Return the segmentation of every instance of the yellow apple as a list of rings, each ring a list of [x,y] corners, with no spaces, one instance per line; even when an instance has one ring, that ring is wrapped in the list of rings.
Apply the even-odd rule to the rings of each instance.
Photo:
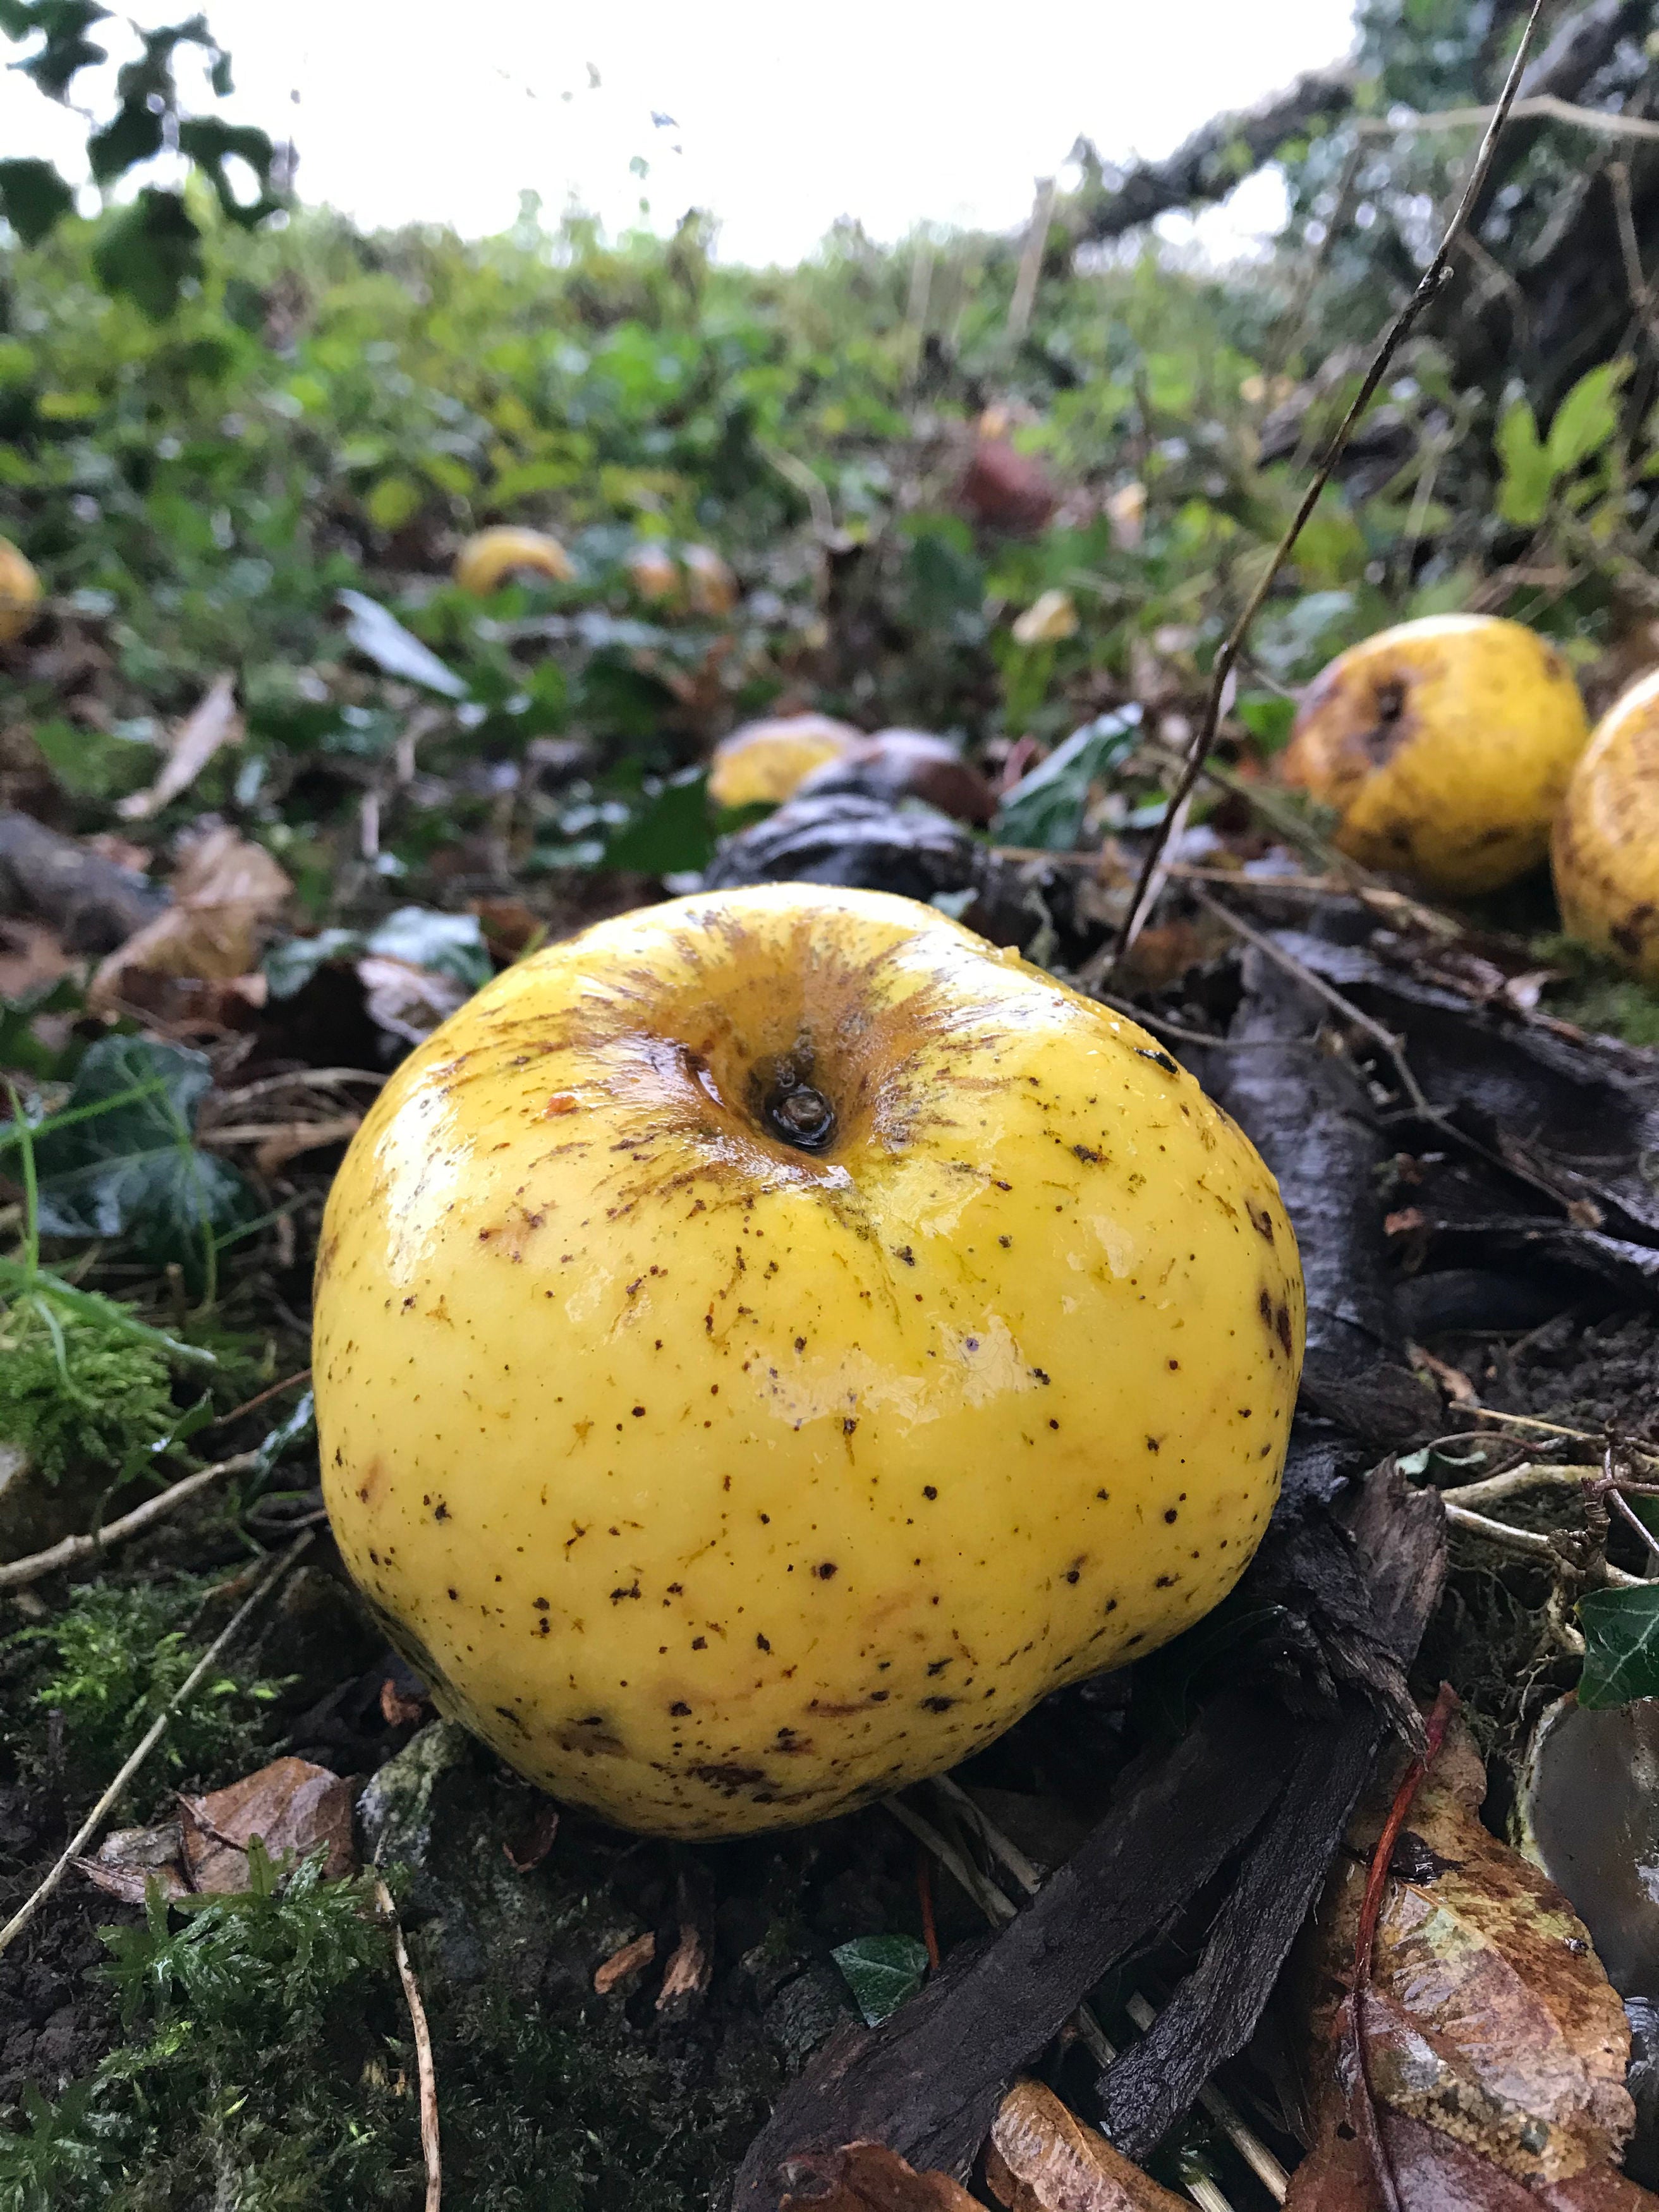
[[[1336,657],[1304,695],[1281,767],[1285,778],[1338,810],[1337,847],[1367,866],[1411,875],[1431,890],[1455,896],[1497,890],[1544,860],[1552,823],[1589,730],[1571,668],[1549,641],[1519,623],[1491,616],[1455,614],[1422,618],[1383,631]]]
[[[38,573],[20,550],[9,540],[0,537],[0,644],[10,643],[22,637],[34,622],[41,596],[41,586]]]
[[[314,1364],[325,1498],[343,1557],[391,1635],[450,1712],[553,1793],[645,1832],[710,1837],[819,1819],[943,1769],[987,1743],[1050,1689],[1147,1651],[1198,1620],[1231,1589],[1262,1533],[1276,1493],[1303,1351],[1304,1297],[1296,1246],[1273,1179],[1247,1139],[1151,1036],[930,908],[879,892],[781,884],[683,898],[603,922],[500,975],[398,1067],[353,1143],[329,1200],[318,1266]]]
[[[1659,984],[1659,672],[1627,689],[1604,716],[1574,772],[1553,835],[1553,870],[1564,924],[1569,933],[1621,963],[1651,984]]]
[[[854,727],[818,713],[806,712],[763,719],[743,725],[719,743],[711,757],[708,787],[709,798],[720,807],[735,808],[757,804],[779,804],[790,798],[807,775],[829,763],[846,758],[864,742],[864,733]]]
[[[468,538],[457,554],[453,568],[454,581],[460,589],[478,596],[488,596],[512,573],[527,571],[541,574],[558,581],[570,581],[577,573],[568,553],[557,540],[540,531],[503,526],[489,528]]]

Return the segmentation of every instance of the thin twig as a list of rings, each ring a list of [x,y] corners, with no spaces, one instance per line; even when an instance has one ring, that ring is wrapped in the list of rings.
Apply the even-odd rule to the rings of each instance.
[[[308,1532],[292,1543],[206,1650],[150,1726],[43,1880],[0,1931],[0,1954],[8,1949],[58,1887],[74,1861],[81,1856],[118,1800],[167,1729],[173,1717],[204,1680],[244,1624],[273,1591],[313,1540]]]
[[[374,1878],[374,1898],[392,1933],[395,1960],[410,2018],[416,2048],[419,2089],[420,2130],[426,2177],[425,2212],[441,2212],[441,2183],[440,2125],[435,2066],[428,2021],[392,1899],[382,1876],[377,1872]]]
[[[1497,107],[1478,106],[1411,113],[1396,118],[1366,118],[1355,124],[1356,131],[1364,136],[1397,136],[1417,130],[1439,131],[1488,125],[1488,139],[1506,117],[1517,120],[1553,120],[1609,137],[1659,138],[1659,123],[1626,114],[1579,106],[1547,94],[1508,101],[1501,99]],[[1534,27],[1529,21],[1527,37]]]
[[[1607,173],[1613,201],[1622,258],[1632,307],[1656,352],[1659,354],[1659,316],[1656,316],[1653,285],[1643,272],[1639,242],[1637,234],[1628,164],[1620,161],[1609,164]]]
[[[1201,1031],[1177,1023],[1163,1015],[1139,1007],[1097,987],[1086,987],[1091,996],[1145,1029],[1187,1046],[1225,1051],[1242,1051],[1285,1048],[1279,1039],[1233,1039],[1223,1033]]]
[[[1401,2193],[1378,2116],[1370,2070],[1367,2004],[1370,1990],[1376,1936],[1394,1851],[1416,1796],[1441,1747],[1457,1701],[1449,1686],[1443,1684],[1426,1723],[1425,1750],[1411,1765],[1401,1784],[1372,1853],[1358,1920],[1351,1990],[1343,2008],[1342,2042],[1351,2045],[1352,2110],[1364,2139],[1386,2212],[1401,2212]]]
[[[1546,1465],[1531,1462],[1510,1470],[1440,1491],[1443,1501],[1468,1507],[1489,1503],[1538,1488],[1559,1487],[1577,1489],[1583,1480],[1595,1476],[1600,1470],[1588,1467]]]
[[[257,1409],[272,1399],[295,1386],[310,1382],[312,1370],[307,1367],[272,1385],[225,1414],[218,1417],[210,1425],[216,1428],[224,1426]]]
[[[1455,248],[1491,171],[1500,137],[1513,106],[1544,2],[1534,0],[1501,93],[1462,196],[1433,258],[1410,298],[1388,326],[1353,399],[1283,536],[1215,658],[1204,713],[1194,734],[1162,823],[1152,837],[1121,937],[1120,959],[1131,950],[1146,889],[1154,878],[1173,821],[1193,788],[1215,740],[1225,690],[1256,614],[1316,507],[1337,463],[1379,386],[1401,343],[1446,279]]]
[[[222,1476],[248,1471],[258,1463],[258,1452],[239,1454],[185,1478],[94,1533],[70,1535],[46,1550],[0,1565],[0,1591],[15,1589],[94,1558],[143,1533]]]
[[[1295,978],[1346,1020],[1368,1036],[1387,1054],[1415,1113],[1438,1125],[1444,1118],[1431,1106],[1407,1061],[1401,1039],[1263,933],[1259,932],[1199,887],[1194,886],[1191,893],[1196,902],[1254,949]]]
[[[378,1090],[388,1080],[384,1073],[347,1067],[331,1067],[314,1070],[298,1070],[263,1079],[237,1089],[216,1095],[215,1103],[220,1112],[232,1106],[245,1107],[258,1098],[295,1089],[333,1089],[347,1084],[362,1084]]]
[[[929,1850],[995,1926],[1004,1925],[1016,1917],[1016,1908],[1002,1892],[954,1848],[933,1825],[896,1796],[882,1800],[884,1808]]]
[[[1561,1555],[1551,1538],[1538,1532],[1521,1529],[1451,1503],[1443,1504],[1447,1522],[1499,1547],[1559,1567],[1563,1564]],[[1647,1587],[1643,1577],[1629,1574],[1608,1563],[1602,1571],[1606,1583],[1614,1588]]]

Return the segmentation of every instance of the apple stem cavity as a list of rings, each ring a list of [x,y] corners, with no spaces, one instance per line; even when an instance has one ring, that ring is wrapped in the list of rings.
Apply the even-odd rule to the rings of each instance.
[[[802,1150],[819,1152],[828,1146],[836,1133],[836,1118],[833,1105],[822,1091],[799,1078],[792,1063],[782,1062],[765,1100],[764,1113],[770,1127],[783,1140]]]

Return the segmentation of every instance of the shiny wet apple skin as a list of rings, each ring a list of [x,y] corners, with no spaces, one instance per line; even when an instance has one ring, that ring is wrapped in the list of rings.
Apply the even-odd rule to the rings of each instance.
[[[708,1837],[813,1820],[945,1768],[999,1734],[1049,1689],[1146,1652],[1200,1618],[1231,1587],[1260,1538],[1277,1492],[1304,1343],[1303,1291],[1294,1240],[1271,1176],[1243,1134],[1147,1033],[929,908],[878,893],[777,884],[694,896],[605,921],[501,975],[400,1066],[357,1136],[330,1197],[318,1270],[315,1372],[326,1499],[349,1571],[444,1706],[552,1793],[647,1832]],[[808,1151],[777,1133],[783,1079],[820,1092],[835,1117],[828,1143]]]

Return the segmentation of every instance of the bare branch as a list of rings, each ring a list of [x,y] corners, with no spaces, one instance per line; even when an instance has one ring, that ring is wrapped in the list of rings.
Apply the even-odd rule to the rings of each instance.
[[[1492,116],[1457,208],[1416,290],[1384,332],[1364,379],[1246,605],[1216,655],[1207,700],[1159,830],[1152,836],[1119,942],[1119,961],[1128,953],[1146,910],[1146,893],[1156,875],[1172,825],[1199,778],[1215,739],[1224,696],[1249,628],[1310,516],[1346,446],[1379,387],[1399,348],[1446,278],[1455,246],[1491,172],[1499,139],[1514,104],[1543,2],[1534,0],[1499,101]]]

